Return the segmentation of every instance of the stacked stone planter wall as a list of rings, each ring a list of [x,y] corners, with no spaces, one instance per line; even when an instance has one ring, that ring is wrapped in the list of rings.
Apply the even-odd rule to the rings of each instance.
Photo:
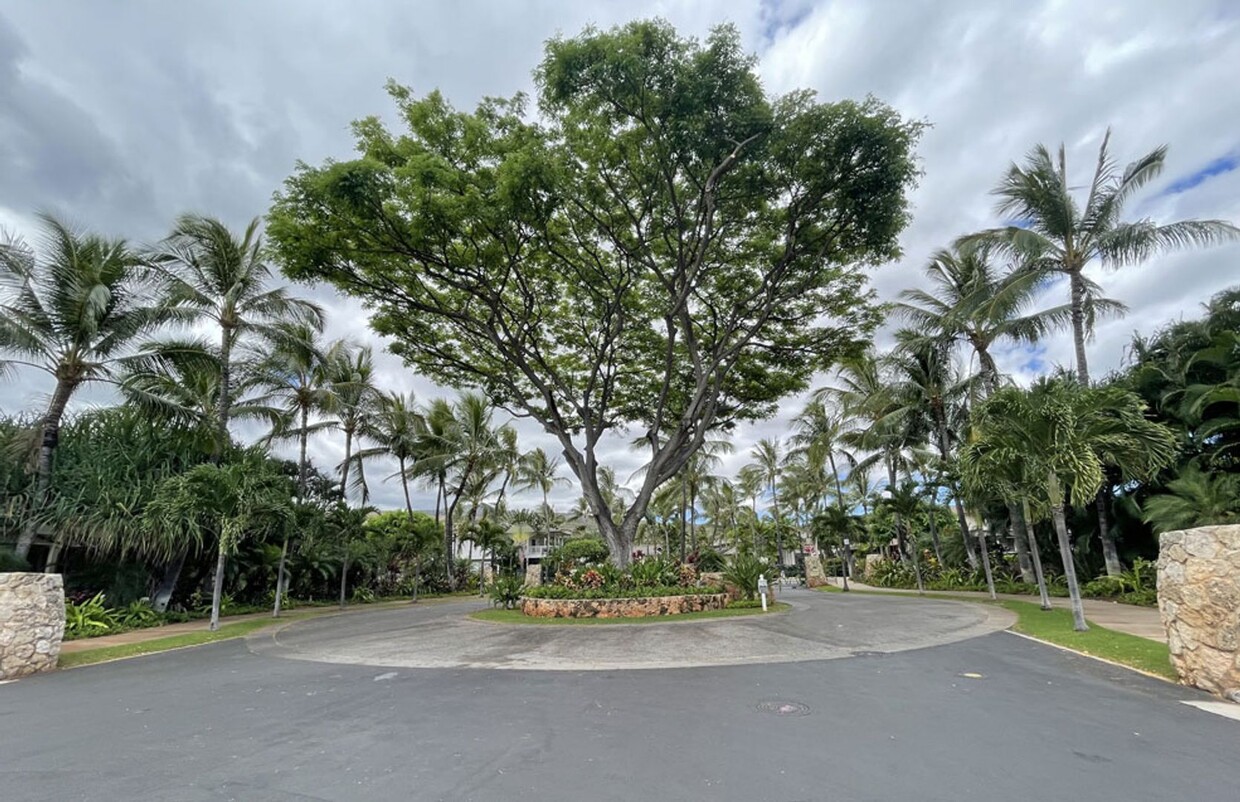
[[[1206,527],[1166,533],[1161,536],[1158,566],[1158,596],[1160,613],[1167,632],[1172,662],[1183,682],[1233,700],[1240,701],[1240,525]]]
[[[529,616],[555,618],[627,618],[670,615],[725,608],[729,598],[727,594],[700,594],[696,595],[631,598],[588,599],[554,599],[522,598],[522,612]]]
[[[35,673],[54,669],[57,663],[65,625],[65,607],[62,575],[56,574],[27,573],[0,573],[0,680],[9,680]]]

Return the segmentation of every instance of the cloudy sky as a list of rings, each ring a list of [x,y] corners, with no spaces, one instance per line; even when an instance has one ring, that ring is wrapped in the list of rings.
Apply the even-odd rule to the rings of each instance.
[[[1038,142],[1067,144],[1070,168],[1084,183],[1104,129],[1112,125],[1115,157],[1125,162],[1164,142],[1171,145],[1164,176],[1130,206],[1130,214],[1165,221],[1193,216],[1240,221],[1240,5],[1231,0],[992,3],[835,0],[490,2],[370,0],[361,4],[307,0],[190,3],[20,0],[0,6],[0,226],[20,235],[33,235],[32,212],[47,209],[86,227],[144,243],[159,239],[181,211],[208,212],[238,227],[265,211],[273,192],[299,159],[313,163],[351,155],[350,120],[392,111],[382,85],[390,77],[421,92],[439,87],[456,105],[467,108],[481,97],[532,90],[530,72],[547,37],[649,16],[665,16],[684,33],[699,34],[726,20],[738,25],[771,93],[809,87],[827,99],[878,96],[912,118],[932,123],[918,150],[926,174],[914,196],[914,221],[902,237],[905,259],[874,272],[873,282],[885,299],[918,282],[927,255],[960,234],[996,223],[989,191],[1005,167]],[[1150,332],[1168,320],[1195,315],[1209,295],[1240,280],[1240,245],[1168,257],[1124,272],[1097,276],[1109,294],[1132,307],[1128,317],[1102,325],[1090,350],[1096,376],[1120,364],[1133,331]],[[1023,380],[1072,358],[1066,334],[1035,350],[1013,349],[1001,354],[1001,366]],[[304,288],[331,311],[329,335],[371,340],[360,307],[324,288]],[[0,386],[0,411],[41,406],[48,388],[39,378],[23,376]],[[740,432],[727,471],[740,466],[753,439],[784,433],[800,402],[789,398],[778,418]],[[379,359],[384,385],[428,397],[440,391],[384,353]],[[343,446],[325,435],[313,443],[312,456],[320,467],[336,464]],[[627,477],[641,460],[621,446],[604,457]],[[398,489],[393,482],[375,492],[379,505],[397,505]],[[522,424],[523,446],[550,445],[548,438]],[[106,390],[92,390],[79,403],[106,403]],[[563,508],[577,492],[565,487],[554,498]]]

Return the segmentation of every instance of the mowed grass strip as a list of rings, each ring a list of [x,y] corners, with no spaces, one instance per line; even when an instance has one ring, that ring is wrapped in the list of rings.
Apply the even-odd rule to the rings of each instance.
[[[661,616],[653,616],[629,618],[558,618],[527,616],[519,610],[492,609],[473,613],[469,616],[476,620],[494,623],[540,625],[636,625],[735,617],[764,614],[760,607],[753,608],[729,608]],[[765,614],[769,614],[781,612],[790,609],[791,605],[784,603],[775,603]]]
[[[1041,610],[1039,604],[1005,599],[998,604],[1017,614],[1018,620],[1011,630],[1088,655],[1101,658],[1173,681],[1178,681],[1178,676],[1171,664],[1168,645],[1150,639],[1112,630],[1090,623],[1090,629],[1085,632],[1074,631],[1071,611],[1066,609]]]
[[[276,620],[268,618],[243,621],[224,625],[215,631],[203,631],[186,633],[134,643],[88,649],[61,655],[58,661],[58,668],[73,668],[95,663],[143,655],[241,637],[263,628],[296,619],[289,617]]]

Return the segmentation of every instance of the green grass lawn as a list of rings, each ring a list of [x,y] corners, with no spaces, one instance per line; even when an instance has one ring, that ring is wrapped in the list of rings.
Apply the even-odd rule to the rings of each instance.
[[[295,619],[291,616],[277,620],[266,618],[243,621],[224,625],[214,632],[204,631],[187,633],[135,643],[89,649],[61,655],[58,662],[58,668],[71,668],[111,660],[142,655],[240,637],[265,627]]]
[[[734,617],[764,614],[761,608],[732,608],[671,615],[633,618],[547,618],[524,615],[520,610],[493,609],[473,613],[469,616],[477,620],[496,623],[540,625],[635,625]],[[790,605],[783,603],[773,604],[766,614],[778,613],[790,609]]]
[[[1100,627],[1091,623],[1088,632],[1076,632],[1073,628],[1072,614],[1068,609],[1041,610],[1038,604],[1019,601],[1002,601],[998,604],[1017,614],[1018,620],[1012,629],[1017,632],[1089,655],[1105,659],[1177,682],[1178,677],[1170,662],[1168,645],[1148,639]]]

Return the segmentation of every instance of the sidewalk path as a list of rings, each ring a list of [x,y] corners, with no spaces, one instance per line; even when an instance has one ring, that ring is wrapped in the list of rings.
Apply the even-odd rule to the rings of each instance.
[[[1164,643],[1168,642],[1158,609],[1095,599],[1082,599],[1087,620],[1102,627]],[[850,580],[850,587],[872,592],[908,595],[917,595],[917,590],[893,589],[876,587]],[[989,594],[981,591],[925,591],[926,596],[959,596],[989,600]],[[1000,593],[996,596],[1001,600],[1010,600],[1039,603],[1037,595],[1006,594]],[[1051,597],[1052,606],[1068,610],[1070,602],[1068,598]]]

